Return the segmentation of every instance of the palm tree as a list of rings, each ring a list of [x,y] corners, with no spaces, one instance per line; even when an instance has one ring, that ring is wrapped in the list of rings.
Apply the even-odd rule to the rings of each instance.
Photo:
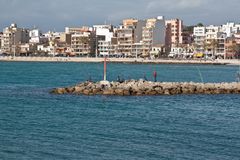
[[[234,44],[233,46],[233,50],[235,53],[235,57],[238,59],[240,59],[240,44]]]
[[[214,55],[215,57],[216,49],[218,46],[218,41],[215,39],[209,39],[209,42],[205,42],[204,47],[204,49],[209,51],[210,49],[212,53],[212,58]]]

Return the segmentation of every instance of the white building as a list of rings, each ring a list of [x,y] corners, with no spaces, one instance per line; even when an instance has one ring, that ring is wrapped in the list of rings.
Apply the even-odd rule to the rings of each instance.
[[[227,32],[226,28],[224,31],[226,32],[222,32],[223,30],[220,26],[216,26],[210,25],[211,26],[203,27],[194,27],[194,37],[195,53],[203,53],[207,56],[205,57],[224,57],[225,51],[225,41],[227,37],[227,34],[231,33],[225,33]]]
[[[195,52],[204,52],[204,45],[205,41],[206,31],[205,27],[194,27],[194,34],[193,32],[194,40],[195,48]]]
[[[50,55],[55,56],[57,54],[55,50],[55,48],[56,47],[52,46],[41,44],[42,45],[37,45],[37,51],[40,53],[45,53],[46,55]]]
[[[227,38],[228,37],[232,37],[232,36],[240,31],[240,24],[236,24],[232,22],[231,23],[227,23],[222,25],[220,29],[221,32],[226,33]]]
[[[96,31],[96,43],[98,46],[97,45],[98,50],[97,52],[99,53],[96,53],[103,56],[108,55],[109,55],[111,51],[111,41],[113,37],[114,33],[113,32],[113,26],[111,25],[95,25],[93,26],[95,33]]]
[[[43,36],[42,32],[38,29],[32,29],[34,30],[30,30],[29,35],[30,39],[29,42],[34,44],[38,44],[47,43],[48,42],[48,38],[50,37],[47,37]]]
[[[30,38],[29,42],[32,43],[40,43],[40,41],[41,31],[37,29],[34,29],[30,31],[29,34]]]
[[[93,27],[96,32],[96,36],[103,36],[105,41],[110,42],[113,36],[113,26],[111,25],[94,25]]]

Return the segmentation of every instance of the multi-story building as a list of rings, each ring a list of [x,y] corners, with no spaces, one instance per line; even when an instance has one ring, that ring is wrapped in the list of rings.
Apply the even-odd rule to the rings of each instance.
[[[219,26],[215,26],[211,25],[210,26],[204,27],[194,27],[194,40],[195,52],[199,52],[204,53],[206,57],[219,58],[224,58],[225,56],[225,40],[227,36],[227,34],[223,32],[221,32],[221,28]]]
[[[226,38],[225,43],[225,58],[228,59],[240,58],[240,33],[236,33],[238,34],[235,34],[231,37]]]
[[[207,55],[212,56],[210,57],[224,58],[225,52],[225,45],[224,47],[226,36],[227,38],[226,33],[220,32],[220,28],[219,26],[215,26],[211,25],[207,27],[206,28],[205,45],[205,50]]]
[[[28,29],[18,28],[16,24],[11,24],[11,26],[4,29],[3,32],[3,39],[2,50],[7,53],[10,54],[14,54],[16,50],[17,45],[27,43],[29,42],[29,31]]]
[[[95,32],[89,31],[81,31],[83,32],[79,32],[72,34],[71,39],[71,47],[76,56],[91,56],[95,55],[96,39],[95,39],[96,37]]]
[[[171,47],[172,45],[176,45],[175,46],[179,44],[182,44],[183,42],[182,31],[183,33],[183,21],[179,19],[173,19],[169,20],[166,20],[166,46]]]
[[[227,38],[228,37],[231,37],[235,34],[239,32],[240,32],[240,24],[236,24],[232,22],[230,23],[223,24],[220,28],[220,31],[224,33],[226,33]]]
[[[2,53],[2,47],[3,41],[2,43],[3,39],[3,34],[4,33],[0,32],[0,53]]]
[[[117,39],[118,47],[118,53],[120,54],[124,54],[122,55],[130,57],[134,56],[132,52],[133,47],[134,43],[138,43],[141,41],[142,37],[142,32],[143,28],[146,24],[147,23],[143,20],[130,19],[127,19],[123,20],[123,25],[119,28],[115,30],[116,35]]]
[[[194,40],[195,52],[201,52],[203,53],[205,49],[205,41],[206,31],[205,27],[194,27],[193,36],[194,36]]]
[[[33,44],[41,44],[49,42],[48,41],[48,37],[43,36],[42,32],[38,29],[32,29],[34,30],[30,30],[29,35],[30,39],[29,42]]]
[[[66,27],[65,29],[65,33],[71,35],[71,49],[74,55],[75,54],[77,56],[92,56],[96,54],[96,45],[97,47],[96,40],[96,31],[94,31],[92,27],[84,26],[80,27]]]
[[[93,28],[91,27],[85,26],[81,26],[83,27],[65,27],[65,33],[70,33],[71,34],[78,33],[84,31],[93,31]]]
[[[60,37],[59,42],[64,43],[68,46],[72,45],[71,44],[71,34],[67,33],[61,33]]]
[[[109,55],[111,51],[112,47],[112,43],[111,42],[114,34],[113,31],[113,26],[111,25],[95,25],[93,26],[95,33],[96,31],[96,43],[98,46],[96,52],[97,55],[106,56],[104,55]]]
[[[151,51],[153,46],[156,45],[165,45],[165,35],[166,31],[165,26],[165,22],[164,17],[160,16],[157,18],[147,19],[146,25],[147,26],[143,27],[142,37],[143,49],[143,57],[146,57],[150,55],[150,51]]]

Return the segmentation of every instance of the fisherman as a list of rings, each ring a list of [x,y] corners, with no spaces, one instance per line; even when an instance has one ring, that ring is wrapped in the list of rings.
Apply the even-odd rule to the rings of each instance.
[[[143,77],[145,81],[148,81],[145,73],[144,76],[145,77]]]
[[[236,81],[239,82],[240,82],[240,73],[239,71],[236,75]]]
[[[157,72],[155,71],[153,72],[154,82],[157,82]]]
[[[117,82],[119,82],[120,84],[121,80],[119,74],[117,77]]]
[[[88,82],[93,82],[92,79],[91,75],[89,75]]]

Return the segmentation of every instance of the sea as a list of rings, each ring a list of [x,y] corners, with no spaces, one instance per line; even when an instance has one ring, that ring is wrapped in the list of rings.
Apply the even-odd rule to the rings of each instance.
[[[0,62],[0,160],[36,160],[40,159],[53,160],[63,160],[67,159],[78,160],[172,160],[240,160],[240,95],[185,95],[163,96],[134,96],[130,97],[110,96],[53,95],[48,92],[54,88],[74,85],[87,80],[98,81],[103,80],[103,63],[55,63],[33,62]],[[107,80],[116,81],[118,76],[124,79],[140,79],[144,77],[153,81],[153,72],[157,71],[157,80],[161,82],[235,82],[238,66],[210,65],[185,65],[108,63],[107,68]]]

